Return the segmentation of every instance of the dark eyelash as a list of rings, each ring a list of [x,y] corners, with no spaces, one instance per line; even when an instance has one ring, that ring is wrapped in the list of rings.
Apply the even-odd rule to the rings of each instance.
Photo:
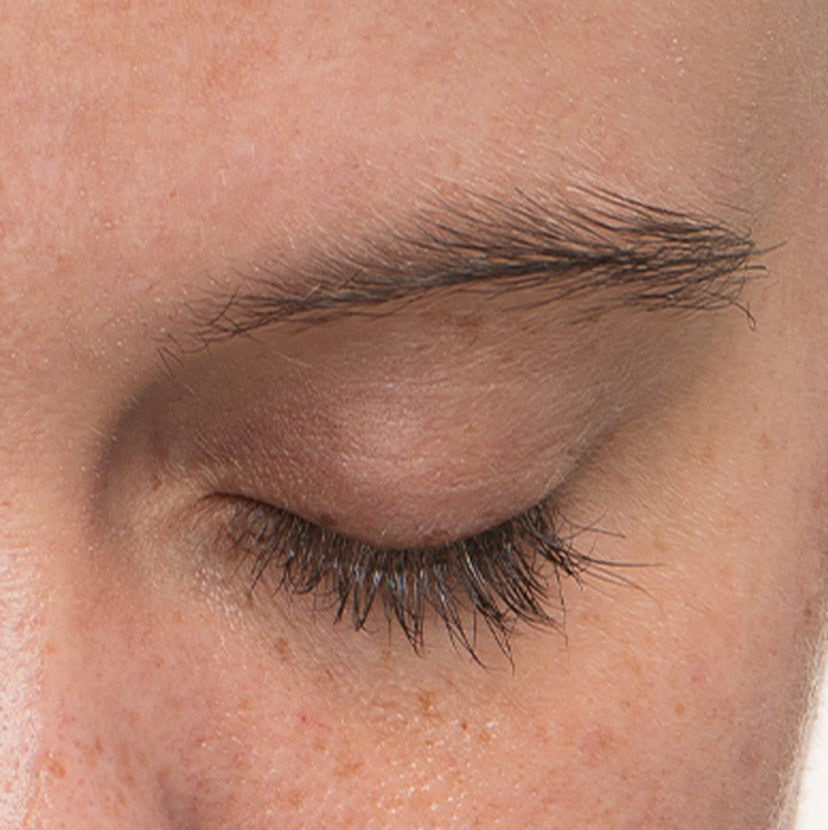
[[[337,622],[349,616],[355,629],[364,629],[371,611],[381,604],[388,622],[397,621],[410,645],[420,654],[424,647],[424,624],[429,611],[436,612],[451,640],[475,658],[478,633],[481,620],[506,656],[511,659],[510,641],[516,622],[560,630],[563,623],[564,606],[561,585],[566,576],[579,580],[586,569],[596,569],[604,579],[609,563],[575,551],[574,540],[583,529],[569,527],[565,535],[562,520],[545,502],[474,536],[427,548],[379,548],[320,526],[275,506],[243,497],[219,495],[231,502],[232,511],[227,527],[233,549],[248,563],[252,590],[271,569],[276,573],[276,589],[299,595],[317,593],[330,600]]]

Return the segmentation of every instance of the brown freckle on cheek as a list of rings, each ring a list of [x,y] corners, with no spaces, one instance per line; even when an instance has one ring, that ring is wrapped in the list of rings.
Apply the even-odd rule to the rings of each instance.
[[[91,745],[87,744],[78,744],[79,748],[81,749],[86,767],[89,770],[95,769],[98,764],[100,756],[103,756],[104,750],[100,738],[96,738],[95,742]]]
[[[122,774],[122,780],[130,787],[135,784],[135,778],[131,766],[129,747],[125,744],[122,744],[119,749],[118,755],[119,765],[124,772]]]
[[[66,768],[64,763],[60,759],[50,752],[47,758],[46,765],[46,770],[48,774],[57,779],[63,779],[66,775]]]
[[[285,795],[285,800],[287,804],[293,811],[297,811],[301,809],[306,801],[304,791],[297,789],[289,791]]]
[[[681,702],[676,702],[674,709],[677,715],[681,717],[685,716],[686,710],[685,705]]]
[[[759,768],[763,760],[763,754],[761,749],[757,742],[753,739],[748,739],[743,745],[739,752],[739,763],[747,774],[752,774]]]
[[[815,609],[813,600],[809,598],[804,604],[802,611],[802,618],[807,623],[821,616],[821,612]]]
[[[156,777],[156,782],[158,786],[162,791],[167,789],[168,784],[170,777],[170,771],[169,767],[163,767],[157,772]]]
[[[613,733],[609,728],[599,725],[588,730],[582,735],[578,742],[578,749],[592,761],[596,760],[614,743],[614,737]]]
[[[349,762],[338,763],[334,771],[334,776],[337,781],[343,781],[348,779],[357,777],[362,772],[366,765],[364,761],[347,761]]]
[[[418,693],[417,698],[421,713],[427,716],[432,716],[436,714],[436,696],[434,692],[425,691]]]
[[[292,662],[292,653],[288,643],[285,639],[280,637],[276,641],[274,647],[277,655],[281,663],[288,664]]]
[[[712,444],[708,443],[704,445],[702,450],[700,454],[700,458],[705,462],[709,463],[713,463],[715,457],[715,453],[713,449]]]

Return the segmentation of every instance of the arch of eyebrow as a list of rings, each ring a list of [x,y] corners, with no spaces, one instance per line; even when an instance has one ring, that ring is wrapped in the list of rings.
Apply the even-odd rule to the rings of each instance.
[[[565,192],[537,198],[516,190],[507,199],[465,191],[457,201],[437,200],[422,210],[401,231],[388,227],[380,237],[330,245],[298,265],[274,258],[241,270],[241,285],[229,296],[209,299],[192,309],[198,341],[206,345],[289,320],[320,322],[345,314],[387,314],[437,289],[484,293],[492,296],[523,295],[518,307],[563,301],[577,301],[584,316],[597,315],[610,308],[634,307],[649,311],[671,309],[702,311],[737,306],[753,321],[740,299],[746,282],[766,270],[756,259],[760,252],[750,235],[715,219],[651,205],[607,191],[568,187]]]

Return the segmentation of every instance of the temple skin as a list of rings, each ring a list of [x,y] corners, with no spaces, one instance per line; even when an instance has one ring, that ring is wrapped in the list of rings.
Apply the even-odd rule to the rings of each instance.
[[[117,2],[30,4],[3,1],[0,61],[0,287],[4,311],[0,356],[0,826],[12,828],[474,828],[752,830],[793,826],[797,765],[824,620],[828,538],[828,337],[825,13],[823,2],[612,0],[395,4],[381,1],[200,4]],[[748,283],[740,297],[757,324],[738,309],[680,313],[623,309],[586,323],[563,301],[510,312],[505,301],[438,292],[377,320],[355,317],[274,328],[197,350],[200,302],[233,295],[257,263],[278,262],[286,293],[301,284],[302,264],[397,228],[423,207],[467,193],[545,195],[592,187],[746,229],[764,253],[767,276]],[[378,612],[362,632],[334,618],[322,599],[253,591],[231,562],[219,492],[263,500],[373,543],[424,545],[483,530],[550,494],[570,521],[594,528],[578,538],[599,559],[642,566],[620,571],[627,581],[563,581],[564,632],[517,626],[509,662],[482,630],[476,663],[430,618],[422,655]]]

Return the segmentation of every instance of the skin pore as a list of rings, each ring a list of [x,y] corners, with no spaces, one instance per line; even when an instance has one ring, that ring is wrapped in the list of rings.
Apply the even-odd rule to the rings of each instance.
[[[824,617],[828,478],[825,196],[825,14],[822,3],[706,2],[275,3],[250,1],[212,7],[144,2],[3,4],[2,111],[9,114],[0,139],[0,284],[7,313],[0,351],[0,677],[0,817],[15,828],[291,828],[766,828],[790,826],[799,744]],[[280,320],[204,344],[210,321],[239,321],[264,282],[271,298],[318,297],[320,264],[358,262],[344,282],[357,285],[371,251],[408,273],[413,232],[439,207],[450,234],[472,204],[542,205],[547,219],[574,202],[596,211],[609,200],[643,205],[752,239],[764,271],[748,272],[732,303],[704,309],[617,304],[596,314],[585,297],[555,297],[546,283],[521,291],[438,289],[337,315]],[[472,654],[452,642],[434,608],[426,609],[419,654],[378,600],[360,631],[323,594],[289,595],[272,568],[251,592],[250,559],[227,532],[239,501],[269,506],[383,551],[438,550],[546,503],[578,553],[607,564],[574,580],[543,564],[551,626],[517,625],[505,653],[480,620]],[[486,259],[499,231],[476,223]]]

